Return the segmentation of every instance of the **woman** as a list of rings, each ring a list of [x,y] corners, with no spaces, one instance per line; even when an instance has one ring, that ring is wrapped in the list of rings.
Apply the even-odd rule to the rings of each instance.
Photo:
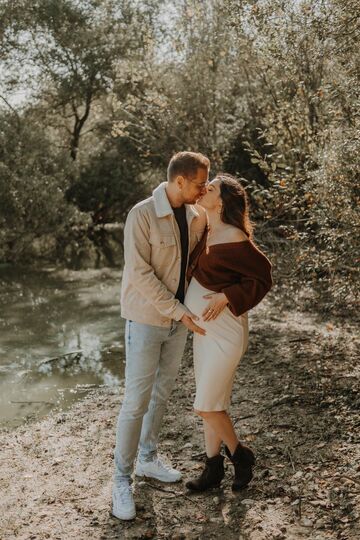
[[[224,458],[220,452],[222,443],[225,443],[225,452],[235,466],[235,476],[232,487],[236,491],[247,486],[252,477],[252,468],[255,463],[254,452],[239,441],[228,413],[233,382],[237,366],[246,350],[248,342],[248,327],[247,312],[261,301],[272,285],[270,262],[253,242],[245,190],[236,179],[229,175],[219,174],[209,185],[207,193],[197,202],[206,209],[208,216],[208,230],[192,254],[189,269],[190,284],[186,295],[185,304],[193,313],[202,318],[201,325],[206,331],[206,335],[194,333],[193,339],[196,388],[195,411],[203,420],[206,455],[205,469],[199,477],[190,481],[185,485],[191,490],[201,491],[219,486],[224,476]]]

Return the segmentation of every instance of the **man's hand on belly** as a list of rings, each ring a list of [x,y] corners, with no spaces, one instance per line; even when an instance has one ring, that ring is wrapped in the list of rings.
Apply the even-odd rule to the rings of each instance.
[[[181,319],[181,321],[190,331],[198,333],[202,335],[206,334],[205,330],[197,325],[194,321],[200,320],[199,319],[199,317],[198,317],[189,311],[185,313]]]

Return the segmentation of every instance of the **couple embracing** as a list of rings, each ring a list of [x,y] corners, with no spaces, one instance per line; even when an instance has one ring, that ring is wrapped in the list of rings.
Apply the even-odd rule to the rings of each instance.
[[[228,457],[234,466],[233,490],[238,490],[247,486],[251,479],[255,459],[253,451],[239,441],[228,413],[234,376],[239,362],[246,351],[248,340],[247,312],[262,299],[271,287],[271,264],[253,242],[245,190],[238,180],[226,174],[219,174],[209,183],[210,162],[203,154],[190,152],[181,152],[173,156],[168,166],[167,179],[154,190],[152,196],[134,206],[128,214],[124,234],[125,263],[121,291],[121,315],[126,319],[125,336],[126,361],[124,398],[117,422],[112,514],[122,520],[135,519],[136,512],[131,483],[136,455],[135,474],[169,482],[181,481],[181,473],[163,462],[157,454],[157,442],[167,402],[175,381],[185,346],[188,330],[194,333],[193,348],[196,394],[194,410],[203,420],[206,457],[204,469],[199,477],[186,481],[188,490],[202,491],[219,486],[224,476],[224,457],[221,453],[222,443]]]

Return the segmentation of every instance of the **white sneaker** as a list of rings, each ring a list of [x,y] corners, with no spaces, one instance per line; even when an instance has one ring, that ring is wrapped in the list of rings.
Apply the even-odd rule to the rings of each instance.
[[[124,520],[131,520],[135,518],[136,514],[135,505],[133,497],[132,488],[129,483],[130,482],[122,481],[119,486],[113,486],[112,497],[113,506],[112,509],[112,514],[119,519]]]
[[[176,482],[180,481],[182,476],[181,473],[170,466],[161,461],[160,457],[155,457],[152,461],[144,462],[137,461],[136,467],[135,474],[140,477],[148,477],[156,479],[165,482]]]

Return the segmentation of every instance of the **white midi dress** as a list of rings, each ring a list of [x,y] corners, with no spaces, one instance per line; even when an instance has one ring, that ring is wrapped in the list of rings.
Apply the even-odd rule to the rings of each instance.
[[[202,411],[218,411],[227,410],[230,404],[232,388],[237,367],[248,346],[248,319],[247,312],[239,316],[235,316],[227,306],[216,319],[208,321],[202,320],[202,313],[209,303],[209,299],[202,298],[204,295],[215,292],[202,286],[193,276],[189,285],[184,303],[189,310],[201,318],[196,323],[207,331],[205,337],[195,332],[193,338],[193,345],[194,367],[196,386],[196,396],[194,404],[194,409]]]

